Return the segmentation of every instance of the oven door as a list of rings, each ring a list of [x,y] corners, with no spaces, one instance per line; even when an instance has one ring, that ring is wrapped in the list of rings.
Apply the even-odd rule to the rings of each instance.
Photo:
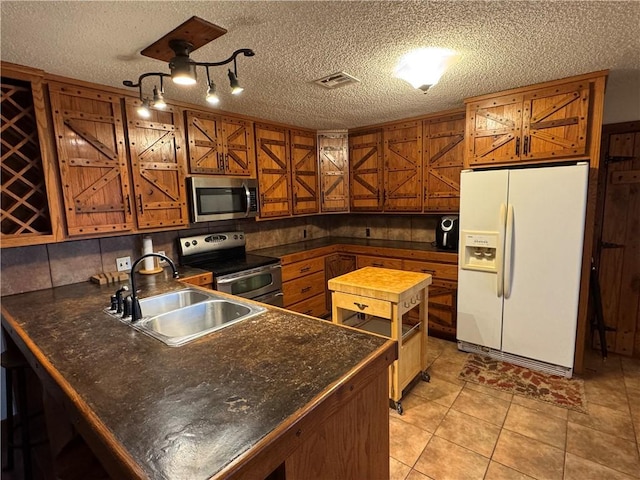
[[[275,306],[282,307],[284,306],[283,297],[283,291],[275,291],[252,299],[255,301]]]
[[[260,267],[255,269],[215,277],[216,290],[242,297],[252,299],[274,292],[281,291],[282,283],[282,279],[281,266],[278,264]]]

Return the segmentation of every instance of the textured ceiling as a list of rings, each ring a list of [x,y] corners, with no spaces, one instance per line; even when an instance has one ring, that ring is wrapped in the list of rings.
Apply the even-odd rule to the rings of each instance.
[[[1,59],[38,68],[52,73],[112,86],[121,86],[124,79],[136,80],[143,71],[169,71],[165,63],[140,56],[138,52],[195,14],[227,29],[228,33],[191,54],[197,61],[219,61],[238,48],[252,48],[257,54],[251,58],[239,57],[238,73],[245,90],[238,98],[228,94],[226,71],[220,68],[211,70],[222,98],[219,109],[314,129],[343,129],[410,117],[462,106],[463,98],[603,69],[612,69],[607,94],[640,102],[640,1],[629,1],[273,1],[116,1],[1,1]],[[460,53],[460,59],[426,95],[392,76],[396,61],[410,49],[424,46],[452,48]],[[201,70],[198,85],[188,88],[166,84],[166,97],[210,107],[203,101],[207,83]],[[342,70],[360,79],[360,83],[330,91],[311,83],[315,79]]]

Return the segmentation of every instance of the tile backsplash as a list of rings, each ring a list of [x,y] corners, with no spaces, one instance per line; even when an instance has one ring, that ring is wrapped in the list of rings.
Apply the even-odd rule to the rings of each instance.
[[[326,215],[263,221],[246,220],[215,222],[194,226],[190,229],[156,233],[150,233],[155,251],[164,251],[171,258],[177,261],[178,257],[176,238],[180,237],[234,230],[242,230],[246,233],[247,249],[252,250],[331,236],[429,242],[434,241],[438,216],[415,215],[343,214]],[[72,241],[54,244],[1,249],[0,295],[8,295],[86,281],[95,273],[116,271],[115,259],[124,256],[130,256],[132,261],[140,256],[142,249],[142,234]]]

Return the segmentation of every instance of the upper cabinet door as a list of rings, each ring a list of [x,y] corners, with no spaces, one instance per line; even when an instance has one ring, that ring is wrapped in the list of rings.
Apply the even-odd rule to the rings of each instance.
[[[120,98],[109,93],[50,82],[49,87],[65,211],[69,236],[127,231],[134,229],[131,207],[130,190]]]
[[[383,157],[382,146],[382,134],[380,130],[354,133],[349,136],[350,154],[350,199],[352,211],[382,211],[382,193],[383,176],[382,161]]]
[[[306,214],[317,213],[319,209],[318,186],[318,170],[316,136],[315,132],[292,130],[290,132],[290,145],[292,172],[293,210],[293,214]]]
[[[346,133],[326,133],[318,135],[318,143],[320,178],[321,200],[321,212],[346,212],[349,208],[348,179],[349,171],[348,152],[348,141]]]
[[[255,168],[255,157],[254,142],[253,123],[249,121],[227,117],[222,117],[220,121],[223,144],[223,160],[224,170],[226,174],[236,176],[248,176],[254,178],[256,177]]]
[[[257,157],[260,204],[260,217],[268,218],[291,215],[290,161],[289,154],[288,133],[286,129],[266,124],[255,124],[255,137]]]
[[[189,158],[189,172],[195,174],[220,174],[224,173],[224,160],[221,133],[220,119],[217,115],[209,114],[202,112],[186,111]]]
[[[395,211],[411,211],[418,212],[422,210],[422,128],[420,120],[385,127],[383,134],[384,142],[384,210]]]
[[[177,107],[168,105],[165,110],[151,109],[151,118],[143,119],[138,116],[136,110],[140,103],[138,99],[126,98],[126,107],[128,134],[134,184],[135,202],[139,229],[185,226],[189,224],[186,200],[185,173],[185,150],[183,146],[183,134],[181,130],[181,111]]]
[[[522,153],[524,159],[548,159],[572,156],[584,156],[587,152],[587,136],[589,105],[589,82],[585,81],[537,90],[524,96],[524,111]]]
[[[425,212],[455,211],[459,210],[460,188],[460,173],[463,167],[464,151],[465,112],[458,113],[423,121],[424,167],[424,208]]]
[[[466,153],[466,165],[511,163],[519,161],[521,149],[521,139],[523,100],[522,95],[508,95],[467,104]]]

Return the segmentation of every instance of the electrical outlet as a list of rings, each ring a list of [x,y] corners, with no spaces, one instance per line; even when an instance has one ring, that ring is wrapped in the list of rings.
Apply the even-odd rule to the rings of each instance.
[[[307,232],[306,228],[304,229],[303,230],[303,238],[305,238],[306,240],[307,236]]]
[[[118,258],[116,260],[117,271],[127,271],[131,269],[131,260],[129,256]]]
[[[370,228],[366,228],[365,235],[366,233],[366,237],[370,237]]]
[[[160,258],[158,258],[158,264],[160,267],[164,267],[168,265],[168,263],[164,260]],[[157,251],[156,253],[164,255],[166,255],[165,251]]]

